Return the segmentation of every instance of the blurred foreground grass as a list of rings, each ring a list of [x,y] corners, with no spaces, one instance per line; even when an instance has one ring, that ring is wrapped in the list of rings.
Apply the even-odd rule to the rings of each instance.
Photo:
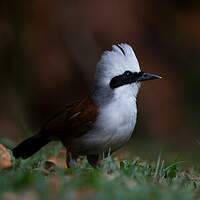
[[[163,161],[161,152],[155,162],[146,162],[137,157],[132,160],[121,160],[117,157],[114,158],[110,156],[104,159],[102,167],[97,169],[94,169],[89,165],[84,157],[80,160],[78,168],[74,169],[67,169],[52,165],[53,166],[48,166],[47,158],[52,156],[56,157],[62,148],[60,144],[58,145],[49,145],[40,152],[31,158],[24,160],[16,160],[12,157],[13,167],[9,169],[0,171],[0,199],[7,200],[29,199],[31,200],[44,199],[55,200],[66,199],[135,199],[162,200],[174,199],[189,200],[200,198],[200,177],[198,172],[191,168],[188,170],[183,171],[181,168],[182,161],[175,160],[172,162]]]

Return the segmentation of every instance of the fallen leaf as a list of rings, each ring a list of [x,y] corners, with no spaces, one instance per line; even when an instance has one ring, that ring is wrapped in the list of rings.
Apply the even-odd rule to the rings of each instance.
[[[52,157],[47,160],[46,162],[53,163],[52,165],[54,164],[55,166],[66,169],[68,168],[66,164],[66,160],[65,162],[67,152],[66,151],[63,151],[59,152],[59,153],[56,157]]]
[[[12,167],[11,156],[6,148],[1,144],[0,145],[0,168],[3,169],[9,168]]]
[[[45,169],[51,172],[55,172],[56,170],[56,164],[50,160],[49,160],[45,162]]]
[[[51,165],[52,167],[54,164],[54,168],[58,167],[67,169],[66,163],[64,159],[57,157],[51,157],[53,158],[49,158],[46,162],[46,165],[47,167]]]

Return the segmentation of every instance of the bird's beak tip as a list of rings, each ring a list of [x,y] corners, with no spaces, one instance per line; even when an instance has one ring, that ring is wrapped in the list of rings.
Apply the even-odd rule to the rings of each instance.
[[[162,77],[157,75],[158,80],[159,79],[162,79]]]
[[[138,77],[137,81],[146,81],[154,79],[160,79],[163,77],[154,74],[146,73],[142,72],[141,76],[139,77]]]

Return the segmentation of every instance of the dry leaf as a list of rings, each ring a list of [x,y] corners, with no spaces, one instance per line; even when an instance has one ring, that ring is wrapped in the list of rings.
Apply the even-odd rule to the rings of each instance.
[[[53,166],[54,164],[54,169],[57,165],[57,167],[64,168],[66,169],[67,167],[64,159],[63,159],[56,157],[51,157],[53,158],[49,158],[46,162],[46,163],[49,167],[50,165]]]
[[[66,151],[61,151],[58,155],[57,157],[53,157],[49,158],[46,162],[52,163],[56,166],[62,168],[67,169],[66,160],[65,162],[66,155]]]
[[[1,144],[0,145],[0,167],[1,169],[10,168],[12,166],[11,157],[11,156],[5,147]]]

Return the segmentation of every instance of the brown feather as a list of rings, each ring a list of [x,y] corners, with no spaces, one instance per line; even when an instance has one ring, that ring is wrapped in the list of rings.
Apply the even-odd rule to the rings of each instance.
[[[83,135],[88,131],[90,130],[93,123],[95,122],[98,115],[98,108],[90,98],[85,98],[85,99],[78,101],[66,106],[65,108],[48,120],[41,131],[41,133],[44,132],[48,134],[50,138],[61,140],[65,140],[65,141],[69,138],[73,138],[82,136]]]

